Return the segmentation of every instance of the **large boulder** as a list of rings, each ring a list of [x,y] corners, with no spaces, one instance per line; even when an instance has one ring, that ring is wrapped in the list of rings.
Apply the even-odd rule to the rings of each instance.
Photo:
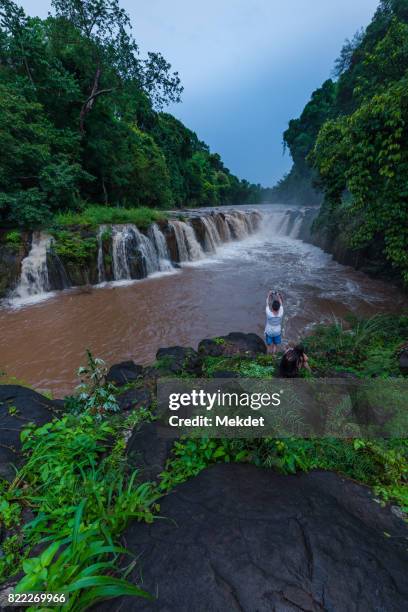
[[[170,437],[167,430],[162,430],[159,422],[148,422],[142,424],[139,430],[133,432],[127,443],[126,452],[129,465],[133,468],[139,470],[141,478],[145,481],[150,481],[155,480],[164,469],[167,461],[170,456],[171,449],[177,436]]]
[[[140,560],[128,578],[156,596],[152,602],[136,598],[123,598],[98,605],[98,611],[138,610],[167,612],[214,611],[269,612],[322,611],[349,612],[376,611],[399,612],[408,608],[408,583],[406,579],[408,525],[373,500],[369,489],[332,473],[323,472],[286,476],[250,465],[222,464],[210,468],[183,484],[161,501],[161,519],[149,525],[133,521],[124,534],[125,545]]]
[[[152,401],[152,395],[150,391],[144,387],[139,388],[132,388],[117,396],[117,401],[122,411],[136,410],[142,407],[148,409],[151,407]]]
[[[173,346],[175,347],[160,348],[156,354],[156,358],[159,363],[159,367],[167,374],[180,374],[184,372],[192,375],[199,376],[202,374],[202,359],[195,350],[190,347]]]
[[[12,465],[19,466],[21,461],[21,449],[20,434],[23,428],[30,422],[40,426],[52,420],[54,416],[59,416],[61,412],[61,402],[54,402],[28,388],[16,385],[0,385],[0,477],[11,479],[16,475]]]
[[[134,363],[133,361],[129,360],[113,365],[109,370],[106,379],[109,382],[113,383],[119,387],[134,382],[138,379],[143,375],[143,367],[140,365]]]
[[[251,333],[233,332],[228,335],[215,338],[202,340],[199,344],[198,349],[199,354],[203,356],[211,356],[218,357],[222,356],[229,357],[235,356],[256,357],[257,355],[266,353],[266,346],[263,340],[258,335]]]

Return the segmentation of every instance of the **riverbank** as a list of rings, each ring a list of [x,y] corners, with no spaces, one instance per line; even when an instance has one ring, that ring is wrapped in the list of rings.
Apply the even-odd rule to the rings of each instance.
[[[180,251],[192,259],[173,263],[173,257],[160,258],[160,265],[166,268],[141,279],[129,278],[139,259],[141,246],[137,244],[138,234],[130,228],[116,233],[116,270],[130,276],[121,280],[29,296],[27,301],[17,298],[0,308],[1,361],[0,370],[41,390],[51,391],[56,397],[69,393],[75,386],[75,368],[84,358],[84,348],[88,348],[111,364],[128,358],[145,365],[152,362],[159,347],[180,344],[196,348],[202,338],[220,335],[226,329],[263,334],[265,297],[271,287],[279,287],[285,295],[285,319],[284,342],[294,341],[311,330],[316,323],[343,319],[348,316],[371,317],[377,313],[400,313],[406,305],[406,297],[395,288],[334,262],[331,257],[298,237],[313,216],[314,210],[274,206],[262,208],[262,220],[258,231],[249,233],[242,216],[246,208],[228,208],[199,211],[208,224],[194,218],[196,211],[185,212],[184,220],[175,220],[179,229],[189,225],[190,233],[179,232]],[[216,216],[226,216],[242,237],[222,242],[220,233],[213,235]],[[106,251],[101,272],[109,275],[115,266]],[[92,267],[94,277],[98,272],[98,257],[94,257]],[[191,230],[194,230],[195,248],[188,248],[187,240],[192,240]],[[158,264],[158,251],[154,250],[149,261]],[[78,264],[73,270],[78,276],[82,269]],[[38,264],[37,269],[41,280],[43,266]],[[177,245],[167,244],[169,251]],[[151,234],[140,232],[147,239]],[[112,246],[114,235],[107,242]]]
[[[272,492],[278,484],[275,475],[268,476],[264,469],[279,471],[280,499],[292,498],[291,474],[313,470],[331,470],[331,475],[313,471],[295,484],[302,489],[299,520],[307,519],[307,526],[291,535],[292,549],[302,555],[304,536],[319,559],[326,540],[332,544],[345,516],[355,516],[360,528],[355,530],[351,522],[346,532],[349,542],[327,577],[327,606],[347,602],[338,590],[329,588],[347,576],[347,559],[358,550],[360,568],[367,568],[367,579],[382,585],[381,596],[387,609],[404,598],[403,559],[408,531],[401,519],[408,510],[407,489],[407,439],[373,440],[320,438],[314,439],[181,439],[161,437],[157,422],[156,384],[164,375],[186,380],[198,377],[232,379],[238,377],[272,381],[278,373],[276,358],[265,354],[265,344],[253,334],[238,333],[201,342],[198,351],[181,347],[159,350],[155,364],[145,367],[130,362],[114,365],[105,378],[103,363],[91,359],[81,373],[81,395],[65,399],[64,403],[49,400],[21,387],[0,384],[1,409],[8,428],[25,432],[0,446],[3,482],[1,486],[2,550],[0,565],[3,579],[14,585],[20,579],[20,590],[43,590],[46,585],[54,591],[71,592],[70,610],[85,609],[108,594],[96,585],[109,586],[112,595],[142,595],[140,588],[154,593],[153,583],[159,585],[159,601],[175,609],[180,600],[169,592],[169,568],[157,564],[151,550],[150,536],[162,525],[167,535],[161,534],[162,552],[175,524],[181,521],[172,559],[176,563],[178,545],[184,547],[191,521],[178,502],[178,493],[209,512],[208,499],[219,506],[231,476],[239,488],[230,494],[236,508],[230,507],[228,524],[213,525],[208,536],[217,532],[222,540],[232,537],[231,525],[250,516],[245,499],[248,482],[256,483],[257,493],[269,491],[268,537],[272,538],[283,517],[291,515],[290,504],[280,507]],[[372,376],[408,378],[407,358],[408,318],[387,316],[368,321],[354,321],[348,328],[323,326],[305,340],[314,376],[367,378]],[[136,556],[143,555],[130,577],[131,586],[121,582],[120,561],[111,544],[119,541],[125,529],[128,546]],[[193,585],[206,574],[203,566],[194,579],[179,586],[180,597],[193,597]],[[225,591],[216,582],[203,600],[209,605]],[[258,562],[263,566],[269,556],[260,543],[266,538],[253,537],[259,551]],[[387,570],[373,570],[372,559],[387,555]],[[253,575],[241,597],[256,591]],[[316,499],[320,518],[316,523],[316,509],[309,515],[307,508]],[[273,579],[284,581],[286,561]],[[18,473],[3,471],[10,461],[18,467]],[[392,503],[384,509],[374,501],[373,496]],[[386,585],[392,576],[397,587],[389,594]],[[311,593],[317,590],[316,577],[309,576]],[[353,593],[356,579],[350,574],[348,593]],[[93,583],[80,581],[87,573],[96,576]],[[349,478],[369,485],[371,490],[350,482]],[[174,519],[174,523],[156,521],[157,516]],[[364,522],[364,543],[357,538]],[[225,563],[217,553],[212,563]],[[37,427],[26,427],[27,419],[37,423]],[[327,517],[323,520],[320,514],[327,505]],[[213,487],[223,483],[214,497]],[[252,495],[252,512],[258,511]],[[211,464],[224,464],[207,471]],[[259,508],[265,519],[263,502]],[[88,557],[93,546],[96,555]],[[148,602],[145,609],[155,609]]]

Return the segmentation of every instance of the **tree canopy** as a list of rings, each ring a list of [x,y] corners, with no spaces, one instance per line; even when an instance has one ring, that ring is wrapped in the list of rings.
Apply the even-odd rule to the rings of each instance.
[[[27,16],[21,8],[11,0],[2,0],[0,7],[0,146],[5,155],[0,157],[0,221],[2,225],[17,225],[28,228],[43,225],[58,211],[80,209],[89,202],[130,207],[142,205],[161,208],[176,206],[196,206],[259,201],[262,188],[237,179],[194,133],[163,110],[166,105],[180,100],[182,89],[179,77],[160,53],[151,52],[142,58],[133,35],[128,15],[116,0],[52,0],[52,13],[44,20]]]
[[[291,121],[283,139],[289,148],[295,163],[290,175],[275,188],[275,197],[298,197],[301,203],[312,203],[318,190],[324,200],[319,222],[330,230],[333,236],[342,235],[352,249],[363,249],[374,245],[377,255],[389,261],[404,281],[408,283],[408,45],[408,0],[382,0],[369,26],[345,44],[335,67],[336,81],[327,81],[313,95],[299,119]],[[306,188],[314,192],[310,198]]]

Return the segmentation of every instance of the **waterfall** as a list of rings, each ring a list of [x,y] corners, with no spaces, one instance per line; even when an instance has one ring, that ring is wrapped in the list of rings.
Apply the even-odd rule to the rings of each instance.
[[[180,262],[184,262],[189,260],[189,254],[187,248],[184,231],[183,230],[183,226],[185,223],[178,221],[172,221],[169,225],[173,228],[177,245],[177,248]]]
[[[300,231],[301,227],[305,217],[304,212],[300,211],[297,215],[294,220],[293,225],[289,233],[289,236],[294,238],[298,238]]]
[[[215,252],[217,247],[217,246],[221,244],[221,239],[216,226],[214,220],[211,216],[205,217],[205,216],[201,219],[205,229],[205,250],[211,252]]]
[[[193,261],[201,259],[203,256],[203,252],[202,248],[197,239],[194,231],[190,224],[184,223],[183,225],[183,229],[186,241],[190,260]]]
[[[248,227],[246,223],[242,220],[241,214],[233,211],[234,212],[228,213],[225,216],[233,239],[237,240],[241,240],[245,238],[248,234]]]
[[[134,224],[112,225],[101,225],[97,232],[97,283],[102,284],[111,276],[105,265],[104,251],[109,234],[111,242],[113,280],[118,281],[144,278],[154,273],[173,270],[171,259],[175,259],[182,263],[204,259],[204,252],[215,253],[222,244],[245,239],[262,228],[264,234],[268,237],[275,235],[296,238],[305,235],[310,229],[315,213],[314,209],[280,208],[276,209],[243,211],[230,209],[217,212],[205,212],[200,216],[195,212],[190,221],[170,220],[164,234],[157,224],[151,224],[146,233],[141,232]],[[22,262],[21,277],[18,285],[12,295],[18,300],[46,293],[54,289],[63,289],[72,285],[71,281],[59,257],[52,247],[52,237],[40,232],[33,232],[30,252]]]
[[[48,292],[50,288],[47,265],[47,254],[51,241],[51,237],[41,232],[33,232],[32,241],[30,252],[22,261],[21,274],[20,280],[18,285],[11,296],[23,299]]]
[[[148,232],[150,239],[154,245],[157,253],[158,258],[159,270],[162,271],[168,271],[174,269],[170,261],[170,256],[166,240],[158,225],[154,223],[150,227]]]
[[[107,230],[105,225],[100,225],[97,236],[98,244],[97,266],[98,274],[98,284],[102,283],[106,281],[106,276],[104,264],[103,243],[103,236]]]
[[[127,250],[127,243],[132,237],[131,227],[127,225],[123,226],[113,226],[112,243],[113,276],[115,280],[122,280],[131,279]]]
[[[115,281],[143,278],[162,269],[162,264],[160,260],[160,252],[156,247],[154,241],[139,231],[136,226],[130,224],[121,226],[117,225],[113,226],[112,245],[113,267],[113,275]],[[160,233],[157,227],[156,236]],[[163,251],[163,244],[161,247]]]
[[[218,233],[220,237],[222,242],[228,242],[232,240],[231,231],[223,213],[218,213],[220,214],[215,215],[215,221]]]
[[[180,262],[193,261],[203,258],[203,251],[195,235],[194,230],[191,225],[181,221],[174,220],[169,223],[173,227],[175,234]]]
[[[152,241],[145,235],[138,231],[136,227],[134,227],[134,230],[138,246],[138,249],[141,254],[143,263],[143,267],[145,268],[145,276],[149,275],[160,270],[159,259],[158,254]]]

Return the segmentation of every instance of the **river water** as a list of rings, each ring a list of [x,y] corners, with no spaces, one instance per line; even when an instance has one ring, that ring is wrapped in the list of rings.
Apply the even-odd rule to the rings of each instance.
[[[86,290],[72,289],[54,294],[46,300],[16,308],[0,306],[0,370],[38,389],[52,391],[57,398],[72,391],[76,383],[75,371],[84,361],[87,347],[95,356],[102,357],[109,365],[125,359],[132,359],[143,364],[152,362],[159,347],[179,345],[196,347],[201,339],[237,331],[263,333],[265,300],[268,289],[280,289],[284,296],[285,308],[284,341],[295,340],[308,331],[317,323],[343,317],[349,313],[368,316],[381,312],[399,312],[407,305],[404,296],[394,287],[334,262],[331,257],[318,248],[294,238],[277,234],[272,215],[266,217],[259,232],[245,239],[219,246],[216,253],[199,261],[186,263],[179,269],[158,274],[143,280],[111,284]]]

